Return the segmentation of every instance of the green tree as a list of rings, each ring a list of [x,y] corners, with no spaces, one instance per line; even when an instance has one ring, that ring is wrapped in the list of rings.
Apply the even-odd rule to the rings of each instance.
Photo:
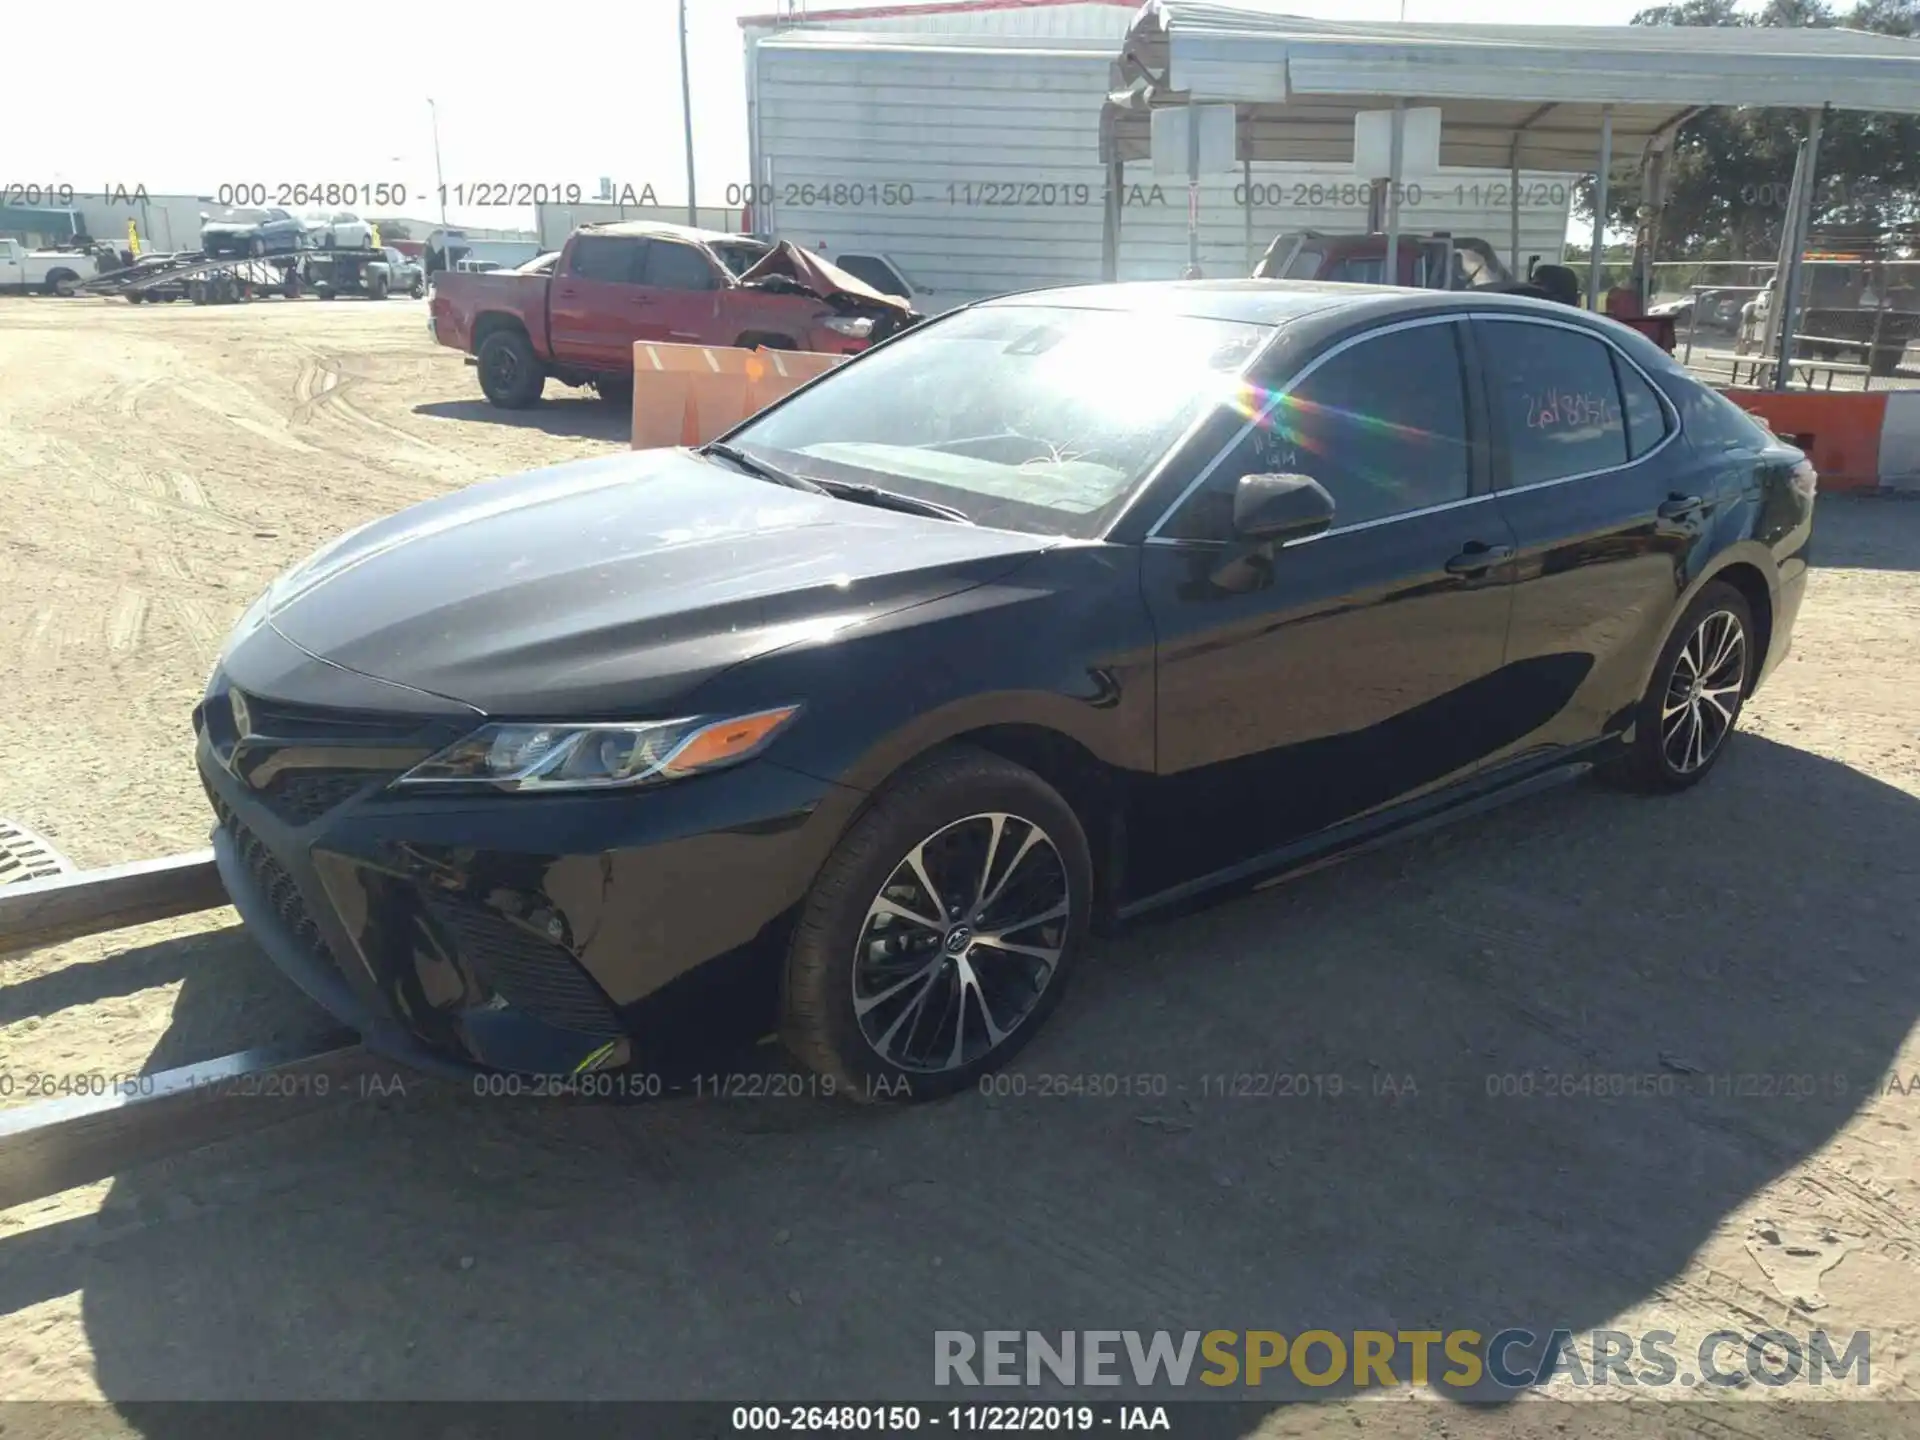
[[[1710,110],[1685,123],[1676,136],[1668,173],[1667,201],[1661,216],[1660,259],[1770,258],[1778,248],[1797,148],[1806,126],[1801,112],[1753,107]],[[1813,210],[1814,225],[1877,230],[1913,224],[1920,216],[1920,117],[1835,110],[1823,126]],[[1772,0],[1753,12],[1736,9],[1736,0],[1683,0],[1639,12],[1633,24],[1682,26],[1845,27],[1907,37],[1920,36],[1920,0],[1857,0],[1850,10],[1839,13],[1820,0]],[[1633,230],[1642,197],[1638,176],[1610,185],[1609,225]],[[1593,198],[1590,180],[1580,188],[1579,210],[1590,218]]]

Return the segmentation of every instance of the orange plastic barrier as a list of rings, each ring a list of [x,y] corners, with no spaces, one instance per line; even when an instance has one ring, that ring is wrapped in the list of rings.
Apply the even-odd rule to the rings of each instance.
[[[1881,444],[1889,397],[1887,393],[1781,392],[1729,387],[1722,392],[1742,408],[1765,421],[1774,433],[1807,451],[1818,473],[1822,489],[1844,490],[1875,489],[1882,487]]]
[[[634,349],[635,382],[633,387],[632,446],[637,449],[703,444],[730,428],[743,415],[748,384],[747,361],[751,352],[734,348],[636,342]]]
[[[631,445],[635,449],[704,444],[847,357],[821,353],[635,342]]]
[[[750,353],[746,368],[750,382],[745,415],[753,414],[845,360],[845,355],[768,349],[756,349]]]

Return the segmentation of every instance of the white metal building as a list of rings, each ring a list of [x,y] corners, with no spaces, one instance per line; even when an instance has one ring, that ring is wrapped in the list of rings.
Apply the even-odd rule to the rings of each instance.
[[[86,220],[88,232],[95,240],[112,242],[119,249],[127,246],[129,220],[135,225],[143,250],[150,252],[178,252],[199,249],[202,213],[218,213],[222,208],[211,196],[130,194],[118,192],[109,195],[91,194],[76,197],[75,206]]]
[[[1104,172],[1099,127],[1118,47],[1139,7],[1131,0],[952,0],[948,3],[744,20],[752,192],[722,198],[752,200],[754,228],[829,253],[884,253],[918,288],[934,290],[935,308],[1007,290],[1101,278]],[[1351,232],[1366,229],[1368,189],[1344,162],[1254,162],[1250,234],[1241,174],[1210,176],[1201,185],[1201,265],[1206,275],[1246,275],[1276,232],[1304,228]],[[1175,278],[1187,261],[1188,204],[1185,178],[1159,180],[1137,165],[1128,170],[1117,273],[1120,279]],[[1400,215],[1403,234],[1442,230],[1491,238],[1503,254],[1509,226],[1507,169],[1459,169],[1409,181]],[[1575,175],[1524,170],[1520,184],[1522,258],[1561,259]]]

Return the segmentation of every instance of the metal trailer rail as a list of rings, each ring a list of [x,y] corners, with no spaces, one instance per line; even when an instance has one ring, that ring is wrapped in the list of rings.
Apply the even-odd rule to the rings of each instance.
[[[252,293],[277,293],[294,299],[312,283],[308,277],[308,261],[317,260],[334,270],[384,259],[384,251],[365,247],[325,247],[264,255],[216,255],[197,251],[156,263],[138,262],[133,266],[97,276],[75,287],[80,293],[124,297],[135,303],[157,291],[179,285],[187,287],[191,297],[201,302],[230,298],[251,298]],[[191,286],[195,280],[206,282],[205,289],[196,293]]]
[[[104,1178],[134,1166],[255,1129],[363,1093],[365,1078],[393,1067],[359,1046],[351,1031],[335,1030],[312,1049],[263,1048],[93,1086],[48,1086],[51,1097],[0,1111],[0,1210]],[[176,857],[24,881],[0,887],[0,984],[5,984],[6,958],[77,937],[217,908],[229,903],[209,850]]]

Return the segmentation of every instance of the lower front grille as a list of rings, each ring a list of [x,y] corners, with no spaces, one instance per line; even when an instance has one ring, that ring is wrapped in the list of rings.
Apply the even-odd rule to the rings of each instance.
[[[426,907],[482,981],[512,1007],[558,1028],[599,1037],[616,1038],[625,1034],[611,1003],[569,953],[495,911],[430,899]]]
[[[385,774],[363,770],[294,770],[284,771],[258,793],[265,804],[280,819],[296,825],[308,824],[360,793],[387,779]]]
[[[233,840],[238,857],[261,896],[301,948],[332,970],[338,971],[337,962],[313,918],[294,878],[221,799],[208,788],[217,818]]]

